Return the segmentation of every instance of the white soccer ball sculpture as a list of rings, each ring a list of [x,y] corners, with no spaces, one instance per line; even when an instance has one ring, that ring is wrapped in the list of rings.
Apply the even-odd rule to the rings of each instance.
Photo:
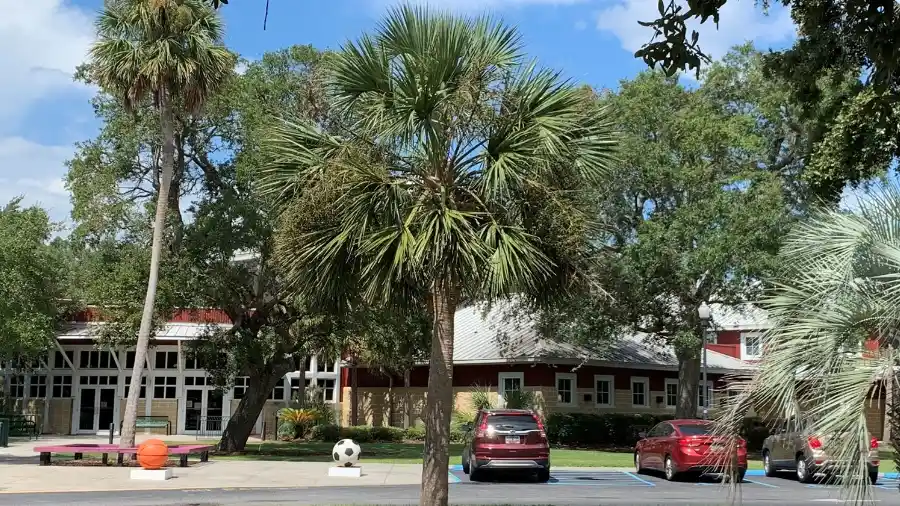
[[[354,441],[350,439],[341,439],[333,448],[332,457],[339,466],[351,467],[359,461],[361,450],[360,446]]]

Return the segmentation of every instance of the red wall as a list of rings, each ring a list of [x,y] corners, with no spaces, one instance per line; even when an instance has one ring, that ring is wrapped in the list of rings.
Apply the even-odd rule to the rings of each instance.
[[[708,345],[709,349],[732,357],[740,359],[740,336],[741,332],[736,330],[729,330],[727,331],[720,331],[717,335],[717,343]]]
[[[168,321],[175,323],[231,323],[230,319],[223,310],[217,309],[202,308],[198,309],[178,309]],[[98,307],[89,307],[72,315],[69,320],[75,322],[95,322],[103,320],[102,315]]]

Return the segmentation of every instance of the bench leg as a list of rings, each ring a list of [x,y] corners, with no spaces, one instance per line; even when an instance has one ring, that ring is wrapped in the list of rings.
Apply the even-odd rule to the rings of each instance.
[[[118,466],[122,466],[123,464],[123,457],[124,457],[122,453],[118,453],[117,456],[117,464]]]
[[[180,457],[180,467],[188,467],[188,455],[183,453]]]
[[[103,454],[102,455],[102,464],[104,465],[108,465],[108,455],[109,454],[105,453]]]
[[[81,453],[75,453],[74,456],[74,460],[82,460],[83,454]]]
[[[49,466],[51,463],[51,453],[49,452],[41,452],[40,455],[40,465],[43,466]]]
[[[203,451],[200,456],[200,461],[203,462],[208,462],[209,454],[209,452],[207,451]]]

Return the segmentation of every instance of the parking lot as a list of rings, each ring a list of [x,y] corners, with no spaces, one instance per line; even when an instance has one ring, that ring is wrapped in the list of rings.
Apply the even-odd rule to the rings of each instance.
[[[518,487],[526,488],[521,492],[550,488],[554,490],[548,495],[538,492],[540,496],[558,498],[578,495],[608,502],[624,499],[632,500],[636,503],[659,501],[663,503],[720,504],[728,502],[731,489],[714,476],[705,476],[700,479],[675,482],[667,482],[662,475],[636,473],[627,471],[606,471],[569,469],[552,471],[549,483],[535,483],[523,477],[505,476],[496,476],[484,482],[472,483],[457,465],[451,469],[451,481],[458,486],[476,486],[482,489],[494,486],[503,489]],[[771,478],[763,476],[759,471],[750,471],[739,490],[741,503],[797,504],[816,502],[841,502],[841,485],[833,483],[802,484],[795,480],[791,473]],[[900,504],[900,495],[897,477],[881,478],[875,488],[875,501],[881,504]]]

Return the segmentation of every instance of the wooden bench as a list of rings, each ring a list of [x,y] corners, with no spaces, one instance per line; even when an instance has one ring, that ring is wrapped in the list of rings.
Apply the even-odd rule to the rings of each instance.
[[[68,445],[40,446],[33,449],[35,453],[40,453],[40,466],[50,465],[52,454],[68,453],[74,454],[74,460],[81,460],[84,454],[101,454],[105,456],[109,454],[118,454],[117,465],[123,465],[123,455],[136,455],[137,447],[122,448],[114,444],[70,444]],[[214,447],[210,445],[176,445],[168,447],[170,455],[179,455],[179,467],[188,467],[188,455],[199,455],[201,462],[208,462],[209,452]]]

